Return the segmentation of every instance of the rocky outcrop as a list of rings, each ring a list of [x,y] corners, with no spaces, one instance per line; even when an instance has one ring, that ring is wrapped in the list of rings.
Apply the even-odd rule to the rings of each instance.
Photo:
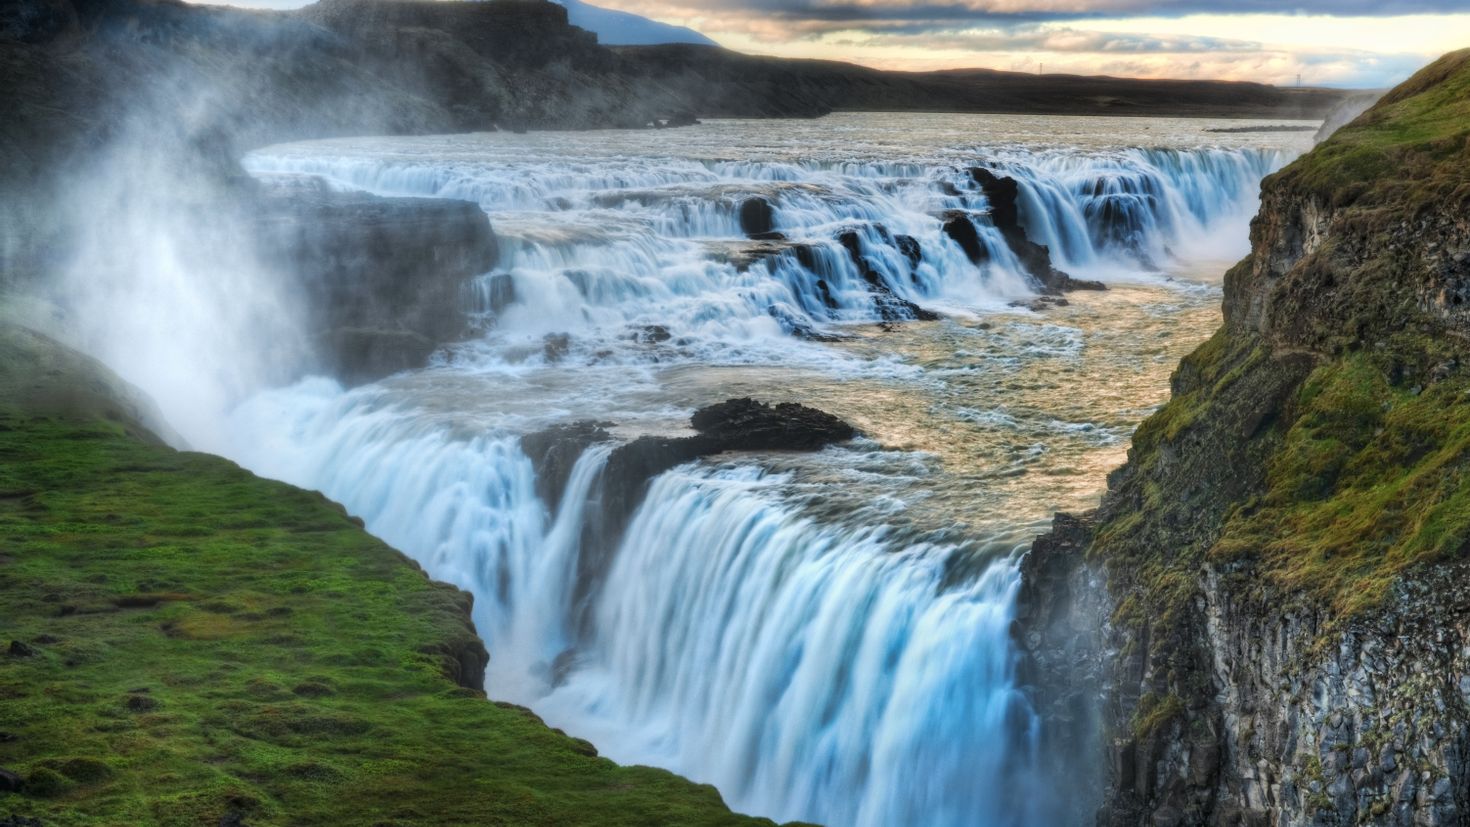
[[[910,320],[931,321],[938,319],[939,315],[897,294],[868,259],[858,232],[854,230],[847,230],[840,233],[837,240],[843,248],[869,288],[875,311],[880,319],[885,322]],[[835,307],[835,302],[831,300],[830,292],[824,281],[818,281],[819,286],[829,307]],[[883,225],[876,225],[876,229],[884,238],[892,240],[892,234]],[[802,258],[803,250],[797,249],[798,257]],[[811,255],[809,250],[804,255],[810,259]]]
[[[970,175],[986,197],[989,207],[988,217],[1001,234],[1007,245],[1024,269],[1046,292],[1054,294],[1077,289],[1100,290],[1107,289],[1102,282],[1076,279],[1054,267],[1048,247],[1031,241],[1020,219],[1018,202],[1019,184],[1014,178],[997,175],[989,170],[979,167],[970,169]],[[945,232],[957,240],[975,262],[983,259],[984,248],[980,245],[978,237],[971,239],[975,231],[972,225],[967,236],[959,221],[968,221],[968,217],[951,217],[945,224]],[[971,253],[972,248],[980,253]]]
[[[648,481],[664,471],[694,459],[730,451],[812,451],[853,438],[857,433],[851,426],[831,414],[796,403],[768,404],[742,397],[700,408],[691,417],[692,436],[645,435],[621,444],[610,454],[602,478],[602,543],[614,542],[621,533],[622,526],[641,500]],[[578,457],[589,445],[613,440],[606,423],[583,422],[551,428],[522,437],[522,447],[536,466],[538,481],[558,493],[547,500],[555,503]]]
[[[468,331],[466,287],[469,280],[492,269],[498,260],[498,245],[487,216],[475,203],[442,199],[382,198],[362,193],[333,191],[314,178],[278,177],[270,179],[255,198],[255,218],[260,250],[298,282],[292,293],[307,303],[309,328],[317,334],[325,369],[353,384],[423,365],[436,346],[464,336]]]
[[[774,207],[765,197],[753,197],[742,202],[739,209],[739,219],[742,231],[749,238],[757,240],[780,240],[785,237],[774,231]]]
[[[1461,51],[1427,68],[1309,154],[1265,182],[1249,257],[1227,273],[1222,331],[1182,362],[1172,381],[1172,401],[1138,428],[1127,464],[1112,475],[1100,509],[1081,523],[1063,519],[1026,559],[1017,634],[1038,705],[1048,711],[1056,739],[1077,726],[1076,699],[1095,692],[1102,721],[1096,761],[1106,769],[1097,820],[1103,825],[1452,825],[1470,820],[1470,594],[1464,587],[1470,543],[1470,445],[1463,431],[1463,400],[1470,389],[1470,319],[1462,308],[1470,273],[1470,53]]]

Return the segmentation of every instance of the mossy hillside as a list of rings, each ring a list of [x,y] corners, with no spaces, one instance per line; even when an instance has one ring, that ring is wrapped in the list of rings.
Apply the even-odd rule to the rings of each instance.
[[[1332,615],[1344,621],[1382,604],[1399,577],[1421,565],[1470,559],[1470,379],[1454,368],[1466,357],[1443,342],[1427,342],[1405,335],[1400,357],[1393,346],[1354,353],[1314,370],[1295,399],[1296,416],[1269,465],[1264,491],[1233,509],[1210,556],[1220,562],[1242,557],[1260,560],[1259,568],[1283,593],[1303,596],[1330,608]],[[1405,372],[1404,357],[1436,364]]]
[[[39,417],[23,412],[11,392],[0,409],[0,604],[6,653],[0,655],[0,764],[28,778],[22,794],[0,794],[0,813],[39,817],[48,825],[119,824],[212,825],[236,818],[247,824],[534,824],[716,825],[766,822],[731,815],[715,790],[656,769],[618,766],[519,710],[495,705],[457,682],[479,643],[466,623],[467,595],[429,580],[400,554],[363,532],[342,510],[319,495],[260,479],[218,457],[178,452],[131,436],[128,424],[96,417],[88,409]]]
[[[1242,564],[1278,597],[1324,607],[1342,623],[1383,603],[1398,578],[1418,565],[1470,558],[1470,378],[1459,368],[1470,356],[1451,339],[1429,340],[1409,334],[1335,359],[1273,356],[1262,341],[1220,333],[1182,362],[1173,399],[1139,427],[1120,494],[1137,508],[1107,507],[1091,552],[1114,563],[1118,576],[1136,585],[1118,611],[1119,621],[1169,627],[1194,597],[1202,564]]]
[[[1470,48],[1445,55],[1382,98],[1376,105],[1270,180],[1266,186],[1317,196],[1332,206],[1350,205],[1427,206],[1448,200],[1460,204],[1470,199],[1463,162],[1470,144]]]

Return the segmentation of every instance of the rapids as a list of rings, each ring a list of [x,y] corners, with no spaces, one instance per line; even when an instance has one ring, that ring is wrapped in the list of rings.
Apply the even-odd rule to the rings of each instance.
[[[378,194],[470,198],[488,210],[506,254],[464,297],[483,322],[480,336],[444,349],[433,367],[349,390],[320,377],[258,393],[233,410],[225,452],[257,472],[327,492],[430,572],[475,593],[475,625],[492,653],[489,695],[525,704],[618,761],[657,764],[716,786],[737,811],[837,825],[990,827],[1071,823],[1087,808],[1087,779],[1046,779],[1036,744],[1042,726],[1018,682],[1010,632],[1019,557],[1055,511],[1093,505],[1135,425],[1165,397],[1171,367],[1218,324],[1218,272],[1243,249],[1260,179],[1300,151],[1283,133],[1205,134],[1209,121],[843,114],[812,122],[722,121],[671,131],[333,140],[268,148],[246,159],[254,175],[307,174]],[[819,406],[859,426],[864,437],[812,455],[727,455],[685,465],[655,477],[620,537],[596,534],[608,444],[587,449],[553,507],[538,495],[537,470],[518,445],[521,434],[582,418],[611,422],[615,437],[682,432],[694,407],[740,395]],[[1018,179],[1022,223],[1062,269],[1112,286],[1036,312],[1024,306],[1037,289],[990,223],[971,166]],[[977,265],[941,227],[955,213],[972,222],[988,253]],[[749,240],[740,213],[753,197],[767,200],[774,236]],[[940,321],[910,321],[913,306],[941,312]],[[580,562],[593,553],[609,561],[591,577]]]

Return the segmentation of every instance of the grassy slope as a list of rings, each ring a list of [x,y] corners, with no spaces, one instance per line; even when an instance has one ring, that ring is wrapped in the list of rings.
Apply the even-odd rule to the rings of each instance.
[[[1461,202],[1470,192],[1464,170],[1470,138],[1470,49],[1449,53],[1382,98],[1374,107],[1281,173],[1281,183],[1299,191],[1319,195],[1328,203],[1378,204],[1398,209],[1449,197]]]
[[[402,555],[366,534],[342,510],[319,495],[261,479],[215,456],[177,452],[140,438],[128,417],[88,403],[64,408],[25,388],[26,372],[10,370],[47,343],[9,331],[0,336],[0,646],[19,640],[35,653],[0,657],[0,765],[29,777],[24,794],[0,794],[0,813],[40,816],[46,824],[216,824],[236,812],[249,824],[496,824],[703,825],[760,823],[729,814],[716,791],[653,768],[623,767],[590,755],[590,746],[549,729],[527,713],[494,704],[450,679],[451,653],[475,642],[466,622],[467,595],[427,579]]]

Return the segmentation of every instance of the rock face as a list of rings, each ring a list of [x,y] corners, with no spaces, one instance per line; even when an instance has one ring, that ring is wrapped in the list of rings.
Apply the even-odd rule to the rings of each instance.
[[[859,233],[853,229],[839,233],[838,240],[869,287],[875,309],[880,319],[886,322],[909,320],[931,321],[939,318],[938,314],[896,294],[867,259]],[[825,303],[831,308],[836,305],[824,280],[819,280],[818,287],[823,291]],[[813,259],[811,251],[798,248],[798,258]],[[876,225],[877,231],[886,238],[892,238],[891,233],[882,225]],[[804,259],[803,265],[811,268]]]
[[[1079,289],[1100,290],[1107,288],[1100,282],[1075,279],[1054,267],[1047,247],[1031,241],[1021,223],[1018,204],[1019,184],[1014,178],[998,176],[985,168],[972,168],[969,173],[985,195],[990,207],[990,219],[1024,268],[1046,292],[1053,293]],[[953,216],[945,225],[945,232],[960,242],[973,261],[979,258],[978,253],[971,253],[971,247],[981,251],[978,237],[973,239],[963,234],[963,227],[950,227],[959,222]],[[971,225],[968,235],[973,236],[975,230]]]
[[[1226,275],[1224,328],[1178,367],[1170,403],[1139,427],[1126,465],[1112,475],[1102,506],[1085,520],[1059,519],[1055,533],[1038,541],[1026,563],[1016,636],[1037,703],[1053,720],[1053,739],[1085,732],[1088,709],[1097,709],[1102,723],[1095,761],[1104,768],[1097,822],[1106,825],[1446,825],[1470,823],[1470,512],[1470,443],[1465,439],[1463,402],[1470,385],[1470,318],[1464,309],[1470,268],[1470,52],[1459,52],[1428,67],[1305,157],[1266,181],[1249,256]]]
[[[299,281],[298,294],[308,303],[311,329],[317,332],[326,369],[352,383],[366,381],[397,371],[421,366],[436,346],[467,334],[467,281],[492,269],[498,260],[498,245],[486,214],[474,203],[441,199],[383,198],[361,193],[333,192],[314,179],[274,178],[259,194],[255,213],[262,250]]]
[[[641,500],[648,481],[664,471],[697,458],[727,451],[812,451],[853,438],[857,433],[851,426],[831,414],[796,403],[767,404],[741,397],[701,408],[690,417],[695,434],[690,436],[643,436],[618,446],[611,454],[603,473],[603,543],[616,541],[624,523]],[[558,426],[523,437],[521,445],[536,466],[538,479],[557,492],[550,500],[554,503],[582,451],[591,444],[613,440],[604,423],[585,422]]]

